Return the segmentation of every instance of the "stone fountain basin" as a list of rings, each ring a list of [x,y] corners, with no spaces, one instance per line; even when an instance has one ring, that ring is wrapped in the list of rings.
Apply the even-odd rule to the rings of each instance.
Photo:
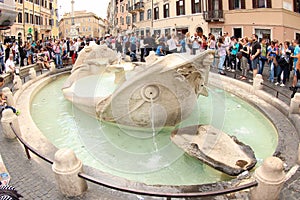
[[[222,83],[223,89],[242,98],[250,103],[263,112],[271,120],[278,131],[278,136],[279,140],[277,148],[274,154],[283,160],[287,165],[287,171],[295,164],[297,157],[297,150],[299,142],[299,137],[297,131],[300,131],[300,127],[295,126],[296,119],[300,118],[289,118],[288,115],[288,106],[263,91],[253,91],[252,86],[242,82],[225,77],[221,77],[216,74],[210,73],[209,85],[220,87],[220,80]],[[20,128],[23,138],[34,148],[44,155],[53,159],[54,155],[57,149],[43,134],[36,126],[31,117],[30,110],[32,100],[35,94],[51,81],[55,80],[58,75],[44,74],[44,76],[37,80],[31,81],[25,84],[22,89],[16,92],[14,96],[16,103],[16,107],[23,111],[19,117],[20,125]],[[111,184],[122,187],[127,187],[151,191],[178,192],[208,191],[221,189],[230,186],[233,181],[229,182],[224,182],[201,185],[180,186],[176,187],[168,186],[153,186],[128,180],[105,173],[85,165],[84,167],[84,171],[91,175]]]

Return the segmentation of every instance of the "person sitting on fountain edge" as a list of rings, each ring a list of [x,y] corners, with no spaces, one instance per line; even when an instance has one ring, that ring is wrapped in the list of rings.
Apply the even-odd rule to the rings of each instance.
[[[2,112],[4,109],[11,109],[13,112],[14,113],[18,116],[20,113],[20,111],[15,109],[14,107],[10,106],[7,105],[7,97],[2,93],[0,93],[0,108]]]
[[[157,47],[156,52],[155,54],[159,56],[165,56],[164,50],[165,48],[164,42],[161,41]]]

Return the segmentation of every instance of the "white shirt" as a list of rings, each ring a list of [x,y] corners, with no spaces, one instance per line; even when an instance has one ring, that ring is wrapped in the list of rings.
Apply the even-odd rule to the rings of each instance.
[[[177,48],[175,40],[172,38],[167,41],[167,42],[169,49],[169,50],[173,50]]]
[[[10,68],[15,68],[15,64],[14,64],[13,60],[7,59],[7,60],[5,64],[5,71],[8,72],[12,72],[12,69]]]

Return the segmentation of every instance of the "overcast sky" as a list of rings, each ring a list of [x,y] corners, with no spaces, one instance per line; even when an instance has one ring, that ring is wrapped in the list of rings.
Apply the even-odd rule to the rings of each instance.
[[[94,13],[104,19],[107,17],[107,7],[110,0],[73,0],[75,1],[74,8],[75,11],[84,10],[90,11]],[[59,14],[61,16],[66,12],[71,12],[71,0],[58,0],[58,4]]]

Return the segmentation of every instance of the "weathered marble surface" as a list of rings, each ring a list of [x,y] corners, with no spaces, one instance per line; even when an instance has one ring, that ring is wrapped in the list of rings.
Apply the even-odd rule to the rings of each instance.
[[[238,141],[236,137],[230,136],[223,132],[209,125],[200,125],[196,126],[192,126],[179,129],[172,132],[171,139],[175,144],[181,148],[187,153],[192,156],[197,158],[218,170],[232,176],[236,176],[246,170],[249,170],[253,168],[257,162],[253,151],[250,146],[246,145],[239,141]]]
[[[83,49],[77,60],[70,76],[63,87],[63,91],[65,98],[71,101],[76,106],[82,110],[100,119],[128,126],[141,127],[149,128],[154,127],[173,126],[185,119],[190,115],[193,110],[196,103],[197,99],[200,94],[207,96],[206,86],[208,81],[208,75],[211,62],[212,64],[214,51],[209,50],[195,56],[191,56],[186,54],[172,54],[162,57],[158,57],[153,54],[147,57],[146,63],[138,63],[128,68],[133,63],[121,63],[116,53],[104,46],[98,46],[96,45]],[[97,74],[101,75],[105,73],[115,74],[115,84],[118,84],[117,89],[110,95],[102,97],[95,97],[83,98],[76,94],[71,90],[71,86],[81,78]]]

